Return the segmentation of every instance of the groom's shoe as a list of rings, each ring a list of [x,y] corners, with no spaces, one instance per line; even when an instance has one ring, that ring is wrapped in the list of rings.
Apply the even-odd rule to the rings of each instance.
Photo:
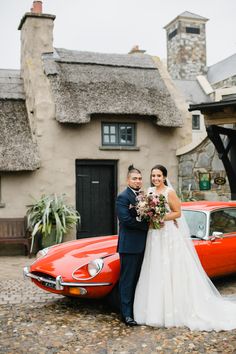
[[[128,326],[137,326],[137,322],[131,317],[124,317],[123,319],[124,323]]]

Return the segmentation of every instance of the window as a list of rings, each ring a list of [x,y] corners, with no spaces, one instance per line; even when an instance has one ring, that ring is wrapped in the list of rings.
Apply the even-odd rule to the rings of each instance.
[[[207,218],[205,213],[204,212],[188,210],[183,210],[183,213],[187,223],[190,230],[191,237],[194,238],[204,238],[206,235]]]
[[[102,126],[102,145],[119,146],[134,146],[135,144],[135,124],[133,123],[103,123]]]
[[[170,40],[175,36],[176,36],[178,32],[176,28],[175,30],[170,33],[169,32],[168,39]]]
[[[186,33],[196,34],[200,34],[200,28],[198,27],[186,27]]]
[[[192,115],[192,129],[195,130],[200,130],[200,115]]]
[[[217,211],[211,213],[210,220],[210,235],[214,234],[213,233],[213,232],[217,232],[228,233],[235,232],[236,226],[236,208],[228,208],[230,209],[226,209]]]

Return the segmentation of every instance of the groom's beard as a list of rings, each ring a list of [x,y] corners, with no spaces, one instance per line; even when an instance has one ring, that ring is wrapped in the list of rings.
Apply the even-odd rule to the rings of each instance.
[[[134,188],[130,186],[129,186],[131,189],[137,192],[138,192],[142,189],[140,188],[142,187]]]

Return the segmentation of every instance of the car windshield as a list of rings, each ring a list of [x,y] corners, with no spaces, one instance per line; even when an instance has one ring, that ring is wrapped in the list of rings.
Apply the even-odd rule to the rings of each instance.
[[[206,223],[207,219],[206,214],[200,211],[184,210],[183,209],[183,213],[185,217],[190,230],[191,237],[194,238],[204,238],[206,235]]]

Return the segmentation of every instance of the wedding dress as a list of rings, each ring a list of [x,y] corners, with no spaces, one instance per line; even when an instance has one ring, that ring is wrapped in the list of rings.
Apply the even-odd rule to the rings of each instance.
[[[192,330],[218,331],[223,330],[230,330],[236,328],[236,303],[233,301],[221,296],[203,269],[190,237],[188,227],[183,217],[178,219],[178,228],[173,221],[166,221],[164,227],[160,229],[149,229],[148,234],[144,258],[139,280],[136,289],[134,303],[134,317],[138,324],[144,324],[157,327],[174,327],[186,326]],[[171,188],[167,186],[164,193],[168,202],[168,193]],[[152,192],[155,193],[155,188],[152,188]]]

